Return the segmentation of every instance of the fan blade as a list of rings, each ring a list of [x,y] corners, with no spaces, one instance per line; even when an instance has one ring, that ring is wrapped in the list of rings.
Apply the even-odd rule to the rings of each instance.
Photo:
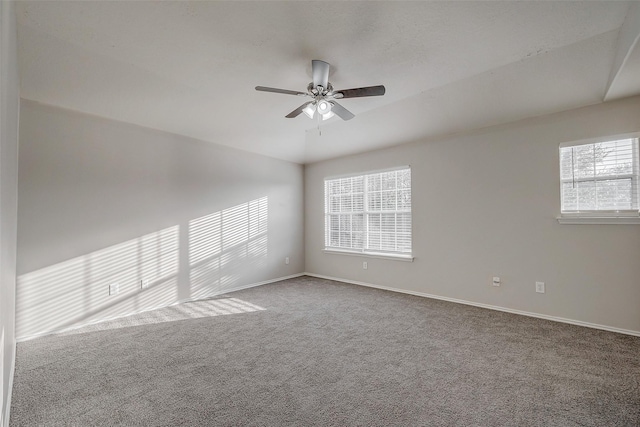
[[[256,85],[255,90],[260,91],[277,93],[293,95],[305,96],[308,94],[307,93],[288,90],[275,88],[265,87],[261,86],[257,86]]]
[[[382,84],[378,86],[375,86],[358,88],[343,90],[334,91],[335,94],[341,93],[343,98],[367,97],[372,96],[381,96],[385,94],[385,88]]]
[[[319,60],[312,60],[312,70],[313,84],[314,88],[321,85],[324,89],[328,87],[328,81],[330,64],[326,62]]]
[[[346,121],[351,119],[355,117],[355,115],[346,109],[341,105],[334,101],[331,101],[332,107],[332,112],[333,112],[341,118]]]
[[[312,101],[310,101],[305,103],[284,117],[289,118],[294,118],[301,114],[306,106],[312,103]]]

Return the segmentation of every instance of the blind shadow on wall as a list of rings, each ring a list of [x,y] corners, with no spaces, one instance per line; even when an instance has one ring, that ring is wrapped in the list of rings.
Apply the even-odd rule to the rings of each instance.
[[[18,279],[16,302],[16,334],[18,339],[24,339],[167,306],[183,300],[202,299],[220,294],[240,286],[244,272],[266,265],[268,253],[268,197],[265,196],[193,219],[184,224],[172,226],[53,265],[21,275]],[[207,313],[211,315],[249,312],[248,305],[242,310],[234,303],[225,307],[214,304],[208,308],[194,306],[174,318],[180,321],[184,316],[197,317]],[[181,233],[185,233],[188,239],[180,239]],[[186,247],[180,245],[180,241],[187,241]]]

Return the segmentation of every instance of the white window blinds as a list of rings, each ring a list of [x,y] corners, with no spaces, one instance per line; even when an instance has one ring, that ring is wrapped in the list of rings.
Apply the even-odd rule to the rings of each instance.
[[[411,172],[409,167],[400,169],[343,178],[325,179],[325,248],[330,249],[338,249],[359,252],[388,253],[411,254]]]
[[[639,208],[638,197],[638,175],[639,170],[638,153],[638,137],[580,145],[566,146],[560,147],[561,203],[561,213],[572,213],[633,212],[637,213]]]

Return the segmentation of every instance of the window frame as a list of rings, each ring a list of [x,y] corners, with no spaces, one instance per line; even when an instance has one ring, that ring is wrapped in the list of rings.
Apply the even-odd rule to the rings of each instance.
[[[620,210],[594,210],[572,211],[562,211],[563,197],[563,184],[570,182],[589,182],[606,181],[611,180],[612,176],[605,176],[599,177],[563,179],[561,171],[562,167],[562,161],[561,152],[563,148],[582,146],[628,139],[634,139],[635,143],[632,144],[633,168],[632,174],[616,175],[616,179],[631,179],[632,184],[632,188],[636,187],[638,203],[640,201],[640,132],[617,135],[567,142],[560,144],[558,150],[558,166],[560,190],[560,214],[557,218],[558,222],[562,224],[640,224],[640,209]]]
[[[379,210],[369,210],[368,197],[370,193],[368,186],[368,176],[390,172],[404,170],[408,170],[410,177],[412,172],[410,165],[405,165],[396,167],[339,175],[325,177],[323,181],[324,189],[324,253],[344,255],[361,256],[375,258],[381,258],[405,261],[413,261],[413,228],[411,225],[411,231],[409,235],[411,242],[411,252],[387,251],[379,249],[368,249],[370,236],[369,227],[370,215],[383,214],[395,214],[397,219],[397,214],[409,214],[412,219],[412,209],[398,209],[396,204],[396,210],[390,211],[381,209]],[[363,177],[363,204],[362,211],[358,211],[334,213],[330,213],[330,199],[331,195],[327,192],[327,183],[330,181],[354,177]],[[363,214],[363,245],[362,249],[343,248],[334,246],[330,246],[330,226],[329,219],[331,215],[345,215],[348,214],[354,215],[359,214]],[[397,243],[398,235],[397,228],[394,233],[394,237]],[[412,183],[408,190],[412,193]],[[396,185],[396,195],[398,190]]]

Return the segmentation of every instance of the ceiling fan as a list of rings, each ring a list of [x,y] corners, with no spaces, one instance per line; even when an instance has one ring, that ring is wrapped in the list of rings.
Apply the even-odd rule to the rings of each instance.
[[[320,60],[312,60],[312,77],[313,81],[307,86],[307,92],[303,92],[259,86],[254,87],[258,91],[271,92],[312,98],[284,117],[289,118],[294,118],[304,112],[309,118],[313,118],[316,112],[324,121],[336,115],[345,120],[349,120],[356,116],[337,102],[336,99],[342,99],[359,97],[380,96],[385,94],[385,87],[382,85],[341,90],[334,90],[330,82],[328,82],[330,64]]]

